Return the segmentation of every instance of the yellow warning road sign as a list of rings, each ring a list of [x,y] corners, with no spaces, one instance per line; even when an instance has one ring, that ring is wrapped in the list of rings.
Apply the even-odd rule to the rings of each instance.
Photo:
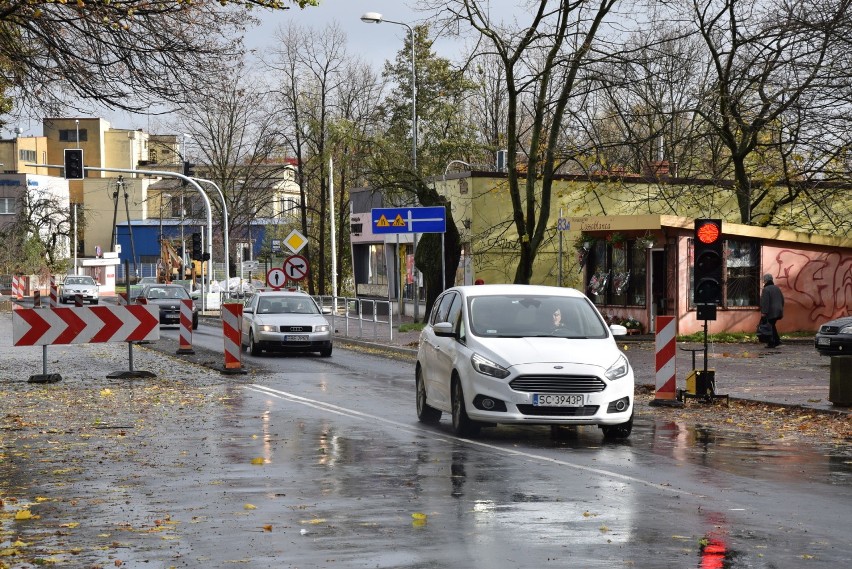
[[[377,227],[389,227],[390,225],[387,219],[383,214],[377,221],[376,224]]]
[[[401,227],[406,225],[406,223],[402,216],[398,214],[395,219],[393,223],[394,228],[395,227]]]

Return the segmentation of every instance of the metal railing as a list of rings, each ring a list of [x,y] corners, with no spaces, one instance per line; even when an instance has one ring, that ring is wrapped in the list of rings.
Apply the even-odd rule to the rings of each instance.
[[[337,325],[339,320],[343,320],[344,336],[365,339],[370,336],[375,341],[382,339],[393,340],[393,315],[391,302],[387,300],[381,300],[346,297],[322,296],[313,297],[322,310],[327,307],[331,307],[331,324],[335,334],[340,334]],[[357,336],[349,336],[356,333],[357,326]],[[387,319],[380,319],[381,315]]]

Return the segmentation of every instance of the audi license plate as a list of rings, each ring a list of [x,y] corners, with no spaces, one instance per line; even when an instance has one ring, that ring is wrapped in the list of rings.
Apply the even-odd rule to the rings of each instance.
[[[533,394],[533,406],[560,407],[582,407],[585,403],[585,398],[584,394]]]
[[[287,342],[309,342],[309,335],[286,335],[284,339]]]

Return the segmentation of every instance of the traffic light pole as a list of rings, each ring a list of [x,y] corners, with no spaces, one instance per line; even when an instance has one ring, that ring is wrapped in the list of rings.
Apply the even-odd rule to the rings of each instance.
[[[202,275],[201,298],[201,310],[206,311],[206,291],[209,290],[210,279],[212,272],[209,268],[213,266],[212,245],[212,210],[210,201],[207,195],[195,179],[178,173],[165,171],[113,168],[91,167],[86,166],[84,170],[144,175],[149,176],[157,176],[167,178],[176,178],[184,181],[196,189],[203,199],[206,208],[207,218],[207,236],[206,243],[209,260],[208,270],[206,276],[206,285],[204,275]],[[51,168],[63,168],[63,166],[42,164],[27,164],[27,166],[46,167]]]

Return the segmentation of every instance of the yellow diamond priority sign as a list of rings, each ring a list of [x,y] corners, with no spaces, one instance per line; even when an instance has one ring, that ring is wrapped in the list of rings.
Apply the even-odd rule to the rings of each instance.
[[[294,254],[299,252],[307,244],[307,240],[304,235],[299,232],[300,231],[294,229],[285,239],[284,242],[285,244]]]

